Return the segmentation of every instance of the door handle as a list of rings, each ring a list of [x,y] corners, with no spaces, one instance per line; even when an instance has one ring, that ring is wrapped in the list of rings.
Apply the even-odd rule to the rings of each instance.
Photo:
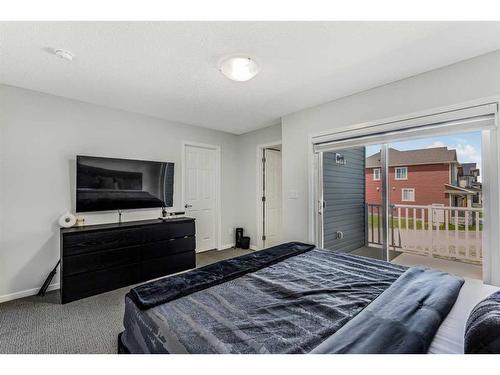
[[[185,204],[185,208],[191,208],[192,206],[193,205],[187,204]]]

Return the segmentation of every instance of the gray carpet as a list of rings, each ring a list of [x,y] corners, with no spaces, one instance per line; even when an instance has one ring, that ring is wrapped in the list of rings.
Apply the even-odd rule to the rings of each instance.
[[[59,291],[48,292],[45,297],[32,296],[0,304],[0,353],[116,353],[117,343],[117,336],[123,329],[122,321],[124,312],[124,297],[131,287],[121,289],[62,305],[59,302]],[[197,266],[200,267],[224,259],[230,258],[248,253],[251,250],[231,249],[205,252],[197,255]]]

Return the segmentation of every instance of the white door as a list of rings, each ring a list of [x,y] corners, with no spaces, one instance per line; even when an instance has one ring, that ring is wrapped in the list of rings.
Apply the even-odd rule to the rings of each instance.
[[[217,150],[208,148],[189,145],[185,145],[184,187],[185,211],[187,216],[195,218],[196,232],[196,251],[200,252],[217,248],[217,220],[218,216],[217,207],[216,174]]]
[[[282,159],[280,151],[272,149],[264,149],[264,156],[265,161],[264,168],[264,195],[265,199],[264,220],[264,246],[267,247],[273,246],[281,243],[282,215]]]

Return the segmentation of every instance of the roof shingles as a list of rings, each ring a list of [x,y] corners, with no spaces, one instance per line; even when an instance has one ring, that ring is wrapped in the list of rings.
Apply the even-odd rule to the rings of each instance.
[[[436,148],[421,149],[404,151],[400,151],[393,148],[389,148],[389,166],[405,166],[412,165],[435,164],[439,164],[458,163],[456,150],[448,150],[447,147],[434,147]],[[370,156],[366,160],[366,168],[375,168],[380,167],[380,152]]]

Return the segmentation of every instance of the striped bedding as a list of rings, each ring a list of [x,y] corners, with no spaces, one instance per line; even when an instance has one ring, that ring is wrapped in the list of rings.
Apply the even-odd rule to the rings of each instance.
[[[124,321],[125,330],[121,337],[121,343],[130,353],[309,353],[330,337],[392,285],[408,268],[386,262],[315,248],[307,252],[293,256],[278,263],[142,311],[131,299],[127,296]]]

